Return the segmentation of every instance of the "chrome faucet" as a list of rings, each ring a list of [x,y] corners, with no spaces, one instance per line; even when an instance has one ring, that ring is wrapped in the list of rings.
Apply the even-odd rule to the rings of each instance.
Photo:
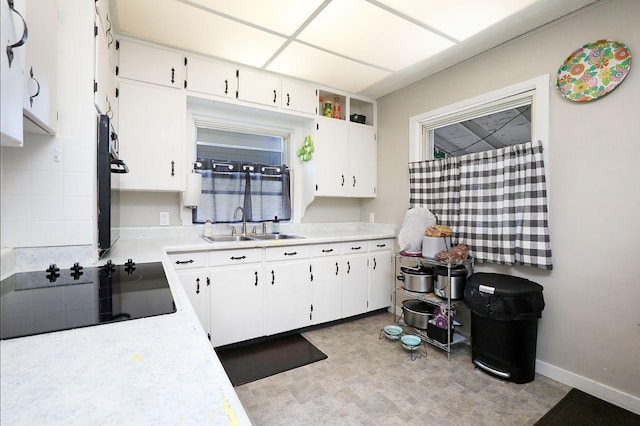
[[[243,208],[241,207],[237,207],[235,210],[233,216],[235,220],[238,212],[239,210],[242,214],[242,223],[243,221],[242,228],[242,235],[246,235],[247,234],[246,221],[245,213]]]

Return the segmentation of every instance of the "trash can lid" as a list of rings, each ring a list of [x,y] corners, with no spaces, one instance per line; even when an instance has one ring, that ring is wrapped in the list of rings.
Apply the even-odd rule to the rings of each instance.
[[[494,273],[479,273],[472,274],[468,279],[467,285],[477,289],[482,293],[504,296],[522,296],[534,293],[541,293],[543,290],[543,286],[527,279],[504,274]]]

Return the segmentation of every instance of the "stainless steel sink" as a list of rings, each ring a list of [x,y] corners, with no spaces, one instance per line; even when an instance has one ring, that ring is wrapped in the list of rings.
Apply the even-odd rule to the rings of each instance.
[[[212,242],[227,242],[246,241],[250,241],[254,239],[250,237],[245,235],[225,235],[223,236],[202,237],[206,240]]]
[[[304,237],[294,235],[290,234],[270,234],[248,235],[244,235],[240,234],[238,235],[226,235],[207,237],[202,237],[206,240],[210,242],[229,242],[250,241],[254,241],[259,240],[268,241],[290,239],[303,239]]]
[[[304,237],[288,234],[262,234],[258,235],[252,235],[251,237],[252,239],[261,240],[273,240],[294,239],[303,239]]]

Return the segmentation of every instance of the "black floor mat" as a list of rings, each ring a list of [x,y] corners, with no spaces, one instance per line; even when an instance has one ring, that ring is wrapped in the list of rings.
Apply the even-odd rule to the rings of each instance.
[[[640,426],[640,416],[629,411],[576,389],[572,389],[568,394],[535,424],[535,426],[561,426],[570,425],[593,426],[609,425],[624,426]]]
[[[217,348],[216,352],[231,382],[234,387],[318,361],[328,357],[299,334],[293,334],[241,346]]]

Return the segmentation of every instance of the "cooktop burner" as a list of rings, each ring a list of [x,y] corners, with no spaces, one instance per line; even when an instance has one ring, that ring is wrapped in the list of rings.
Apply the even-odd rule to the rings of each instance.
[[[17,273],[0,282],[0,339],[7,339],[121,321],[173,313],[176,309],[172,294],[161,262],[135,264],[130,258],[124,265],[117,265],[110,262],[102,266],[85,268],[77,263],[67,269],[61,269],[52,264],[44,271]]]

